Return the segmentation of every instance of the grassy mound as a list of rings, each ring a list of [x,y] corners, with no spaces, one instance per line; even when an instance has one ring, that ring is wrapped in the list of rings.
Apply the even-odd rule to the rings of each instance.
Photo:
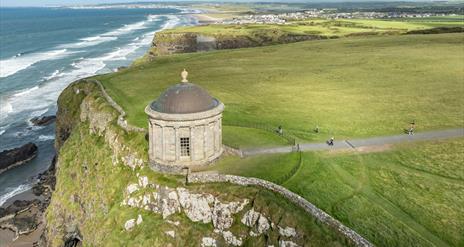
[[[226,107],[224,114],[224,143],[235,146],[250,147],[264,143],[279,144],[279,140],[271,132],[265,133],[259,128],[255,134],[233,126],[276,126],[282,125],[285,133],[293,135],[302,142],[324,140],[333,134],[338,139],[346,137],[362,137],[395,134],[401,133],[411,120],[417,121],[417,131],[457,127],[463,125],[464,103],[462,82],[464,65],[462,45],[464,34],[439,34],[435,35],[420,35],[392,36],[314,41],[265,47],[168,56],[158,58],[152,62],[135,66],[119,72],[98,77],[109,93],[127,112],[129,123],[142,127],[147,125],[145,106],[167,88],[180,80],[179,73],[185,67],[190,73],[190,81],[197,83],[223,102]],[[311,131],[317,125],[321,130],[318,135]]]

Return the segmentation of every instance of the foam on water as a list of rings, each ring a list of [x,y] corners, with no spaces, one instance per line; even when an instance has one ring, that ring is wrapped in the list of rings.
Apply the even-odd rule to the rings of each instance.
[[[34,86],[34,87],[19,91],[19,92],[14,94],[13,97],[18,97],[26,95],[34,91],[39,89],[39,86]]]
[[[164,25],[161,30],[170,29],[176,27],[178,24],[179,26],[180,18],[178,16],[174,15],[167,15],[168,20]]]
[[[51,75],[43,77],[43,80],[41,81],[46,81],[51,80],[55,78],[60,74],[60,70],[55,70]]]
[[[38,138],[39,141],[45,141],[54,140],[55,138],[55,136],[53,135],[40,135]]]
[[[0,102],[4,102],[5,101],[5,103],[0,105],[0,111],[2,118],[7,116],[9,113],[13,112],[13,108],[11,104],[12,103],[10,103],[5,100],[1,99],[3,100],[0,100]]]
[[[1,206],[9,199],[30,189],[32,188],[32,185],[30,184],[21,184],[20,186],[16,187],[12,187],[6,188],[6,193],[0,196],[0,206]]]
[[[20,71],[25,69],[38,62],[45,60],[53,60],[61,58],[69,54],[67,49],[61,49],[59,50],[54,50],[46,52],[32,53],[27,55],[17,56],[7,59],[0,60],[0,78],[7,77],[15,74]]]
[[[80,41],[76,43],[61,45],[57,47],[64,48],[72,48],[70,49],[83,48],[98,45],[107,42],[114,41],[118,39],[118,37],[110,36],[102,36],[98,35],[98,36],[89,37],[80,39]]]
[[[132,32],[136,30],[144,29],[147,28],[146,25],[151,22],[158,20],[158,16],[156,15],[149,15],[146,20],[130,24],[127,24],[122,27],[112,31],[102,34],[102,36],[118,36]]]

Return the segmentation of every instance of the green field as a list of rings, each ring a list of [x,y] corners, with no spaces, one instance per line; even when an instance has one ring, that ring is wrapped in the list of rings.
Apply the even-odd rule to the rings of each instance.
[[[284,186],[304,197],[357,231],[379,246],[463,246],[464,242],[464,169],[464,138],[448,141],[400,145],[391,150],[379,153],[336,153],[330,152],[304,153],[302,165],[292,177],[283,183]],[[228,157],[209,169],[224,173],[263,178],[274,182],[291,169],[297,162],[297,153],[282,155],[259,156],[242,159]]]
[[[273,132],[250,128],[245,130],[233,126],[283,126],[285,133],[292,135],[300,142],[321,141],[333,135],[338,139],[346,137],[361,137],[397,134],[412,120],[416,121],[418,131],[451,128],[463,126],[464,105],[463,69],[464,65],[463,34],[439,34],[348,38],[344,39],[312,41],[256,48],[175,55],[156,58],[151,62],[134,66],[120,72],[98,76],[110,95],[127,111],[128,122],[141,127],[146,127],[147,119],[144,109],[147,104],[158,97],[166,88],[180,81],[180,71],[185,67],[190,73],[189,80],[203,87],[225,104],[224,121],[224,143],[232,146],[245,147],[268,145],[278,145],[286,141],[277,138]],[[311,132],[317,124],[322,131],[318,134]]]
[[[264,34],[268,36],[285,34],[300,35],[318,35],[330,38],[353,35],[370,34],[395,33],[397,34],[404,33],[408,31],[429,29],[436,27],[464,27],[464,19],[452,18],[443,19],[421,19],[415,20],[411,19],[405,20],[381,20],[359,19],[352,19],[348,20],[344,19],[336,20],[316,19],[312,19],[304,21],[298,21],[290,22],[284,25],[270,24],[255,24],[233,25],[218,25],[220,24],[199,26],[181,27],[163,31],[163,33],[181,33],[186,32],[197,33],[219,37],[224,36],[244,36],[252,38],[257,35]]]

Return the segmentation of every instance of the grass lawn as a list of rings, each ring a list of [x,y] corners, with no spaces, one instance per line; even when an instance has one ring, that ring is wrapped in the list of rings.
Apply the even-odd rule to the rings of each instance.
[[[268,36],[273,34],[278,35],[285,33],[297,35],[306,35],[311,34],[329,37],[337,37],[361,33],[380,33],[390,32],[403,33],[407,31],[426,29],[437,27],[447,27],[464,26],[464,20],[456,18],[451,18],[447,19],[419,19],[415,21],[413,19],[401,20],[381,20],[359,19],[341,20],[313,19],[302,21],[298,21],[290,22],[285,25],[269,24],[254,24],[232,25],[222,25],[220,24],[182,27],[163,31],[165,33],[175,33],[190,32],[216,36],[248,36],[252,38],[255,34],[261,34],[266,33]]]
[[[261,147],[280,146],[289,144],[287,140],[272,132],[260,129],[243,127],[233,126],[223,126],[223,142],[228,143],[229,146],[242,149],[245,148]]]
[[[462,246],[464,242],[464,169],[464,138],[445,141],[398,145],[391,150],[380,153],[334,153],[328,152],[304,153],[302,165],[294,176],[284,182],[284,186],[304,197],[358,232],[379,246]],[[256,177],[273,181],[277,175],[284,172],[293,165],[295,154],[250,157],[240,160],[225,159],[211,169],[233,174]]]
[[[292,153],[290,154],[275,154],[251,157],[242,159],[236,156],[227,156],[222,158],[218,163],[211,167],[208,167],[209,170],[214,170],[224,174],[241,175],[245,175],[251,177],[262,178],[275,183],[281,183],[283,178],[292,171],[294,167],[298,166],[300,161],[298,153]]]
[[[146,128],[147,117],[143,110],[147,104],[158,97],[166,88],[180,81],[180,71],[185,67],[190,73],[189,79],[206,89],[212,95],[223,101],[226,107],[224,114],[224,144],[247,147],[265,143],[278,144],[280,140],[258,129],[251,139],[250,130],[226,127],[240,122],[240,126],[262,124],[272,127],[282,125],[286,133],[292,134],[302,142],[324,140],[333,134],[337,139],[397,134],[412,120],[416,121],[418,131],[450,128],[463,126],[464,64],[463,34],[440,34],[436,35],[414,35],[352,38],[303,42],[276,46],[175,55],[156,58],[154,62],[138,65],[116,73],[98,76],[110,95],[126,110],[129,123]],[[310,132],[317,124],[322,132],[316,135]]]

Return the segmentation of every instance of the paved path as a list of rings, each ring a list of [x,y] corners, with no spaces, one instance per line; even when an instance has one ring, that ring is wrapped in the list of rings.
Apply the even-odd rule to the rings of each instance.
[[[461,137],[464,137],[464,128],[459,128],[457,129],[453,129],[437,131],[423,132],[417,133],[411,136],[406,134],[390,136],[368,138],[364,139],[355,139],[351,140],[335,141],[333,146],[329,146],[325,143],[313,143],[299,144],[300,150],[303,151],[334,150],[341,149],[354,149],[362,147],[376,146],[390,144],[430,140],[436,140]],[[266,148],[252,149],[248,149],[242,150],[244,156],[249,156],[261,154],[288,153],[296,151],[296,148],[292,146],[283,146],[279,147]]]

